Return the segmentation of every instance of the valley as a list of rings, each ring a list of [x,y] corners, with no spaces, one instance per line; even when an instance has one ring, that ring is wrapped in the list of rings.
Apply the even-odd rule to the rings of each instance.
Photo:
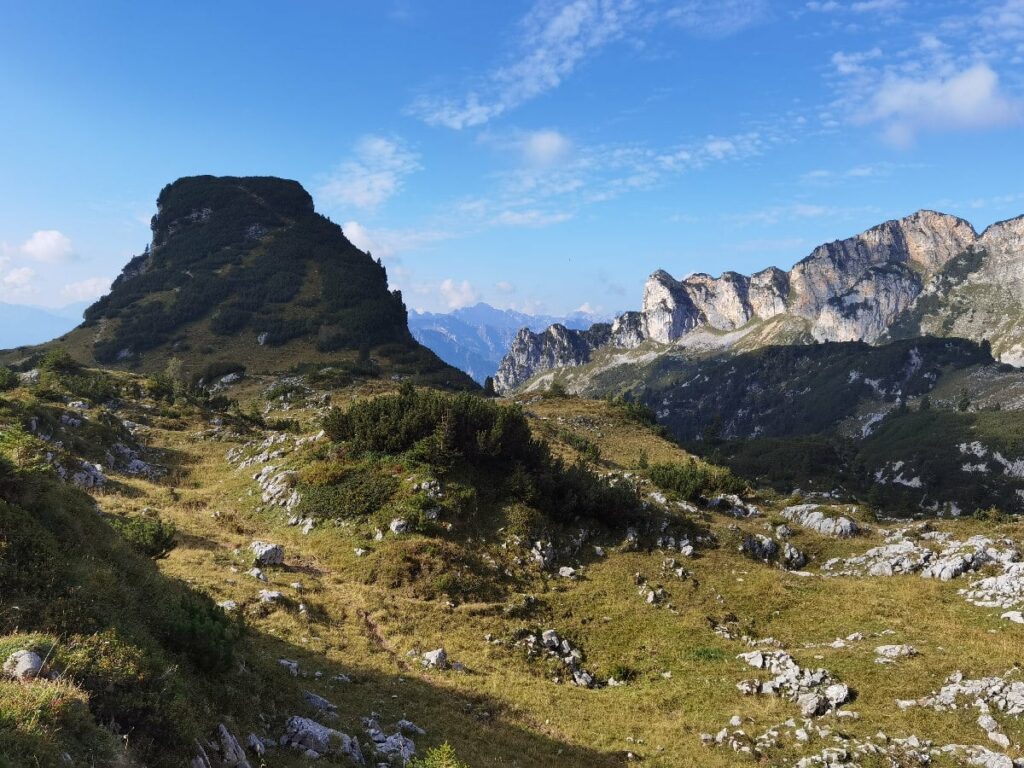
[[[158,520],[174,525],[173,548],[154,562],[161,578],[186,585],[224,607],[225,621],[245,617],[230,663],[204,674],[187,659],[168,672],[188,707],[172,717],[182,736],[144,747],[153,726],[139,720],[127,752],[100,728],[70,728],[71,706],[48,710],[48,719],[20,719],[44,698],[76,690],[94,706],[121,661],[81,678],[65,666],[89,635],[49,631],[45,612],[5,627],[4,647],[43,649],[52,679],[0,684],[0,710],[17,725],[4,743],[4,754],[56,765],[65,752],[76,762],[113,758],[169,766],[194,757],[190,736],[216,744],[220,722],[244,745],[254,733],[266,755],[246,749],[248,764],[303,765],[307,757],[279,743],[290,717],[309,717],[358,740],[365,759],[375,759],[365,719],[373,717],[387,735],[408,720],[424,732],[406,731],[420,755],[446,741],[467,765],[614,765],[637,759],[651,765],[735,765],[738,760],[765,760],[776,765],[888,764],[892,760],[996,766],[1005,749],[985,735],[974,706],[950,712],[898,703],[927,698],[959,671],[968,679],[1013,677],[1021,626],[1002,616],[1024,601],[1020,576],[1004,605],[974,606],[962,592],[1001,572],[1015,573],[1017,524],[968,520],[936,523],[878,520],[866,506],[742,491],[744,500],[712,490],[736,484],[719,472],[700,473],[708,494],[677,490],[655,467],[689,465],[695,461],[618,405],[572,398],[528,398],[521,404],[531,431],[568,459],[583,458],[594,473],[634,484],[642,505],[620,523],[534,512],[488,498],[484,467],[457,464],[448,470],[405,454],[374,465],[373,476],[397,489],[382,510],[332,506],[325,516],[307,502],[326,457],[339,455],[321,431],[331,406],[347,408],[370,397],[405,397],[384,381],[322,391],[301,378],[247,377],[224,387],[235,408],[146,397],[122,408],[90,403],[68,409],[33,385],[4,393],[5,436],[12,434],[17,416],[66,414],[46,439],[22,433],[5,489],[58,441],[69,448],[48,462],[70,467],[78,436],[112,419],[131,422],[143,463],[102,468],[104,481],[68,493],[112,520]],[[748,652],[783,653],[849,688],[848,700],[807,717],[787,695],[743,694],[736,684],[759,676]],[[850,571],[835,560],[898,544],[889,556],[961,563],[948,572]],[[793,571],[743,554],[746,539],[759,536],[791,545],[808,559]],[[550,629],[578,650],[592,686],[573,684],[564,661],[544,651],[540,635]],[[809,501],[828,516],[849,516],[858,532],[838,539],[787,511]],[[998,730],[1013,745],[1022,735],[1013,709],[991,704]],[[253,567],[253,540],[282,546],[283,562]],[[913,646],[913,652],[884,665],[875,661],[880,647]],[[109,584],[85,582],[91,603],[108,599]],[[116,387],[147,386],[133,375],[103,374]],[[445,669],[424,665],[425,653],[444,648]],[[106,620],[128,642],[133,632],[115,612]],[[203,747],[213,766],[228,758],[216,748]],[[166,687],[152,706],[177,706]],[[295,470],[299,484],[266,481]],[[52,601],[34,581],[27,592]],[[989,553],[958,561],[956,551]],[[346,758],[324,755],[320,762],[346,764]],[[116,699],[104,711],[123,718]],[[439,510],[417,519],[413,509]]]
[[[990,340],[928,337],[763,345],[708,355],[646,339],[615,348],[636,319],[574,332],[556,324],[550,366],[499,398],[413,340],[401,294],[387,290],[384,269],[316,213],[299,185],[275,179],[194,177],[165,187],[150,244],[76,329],[52,342],[2,353],[0,371],[0,658],[0,765],[238,768],[319,764],[462,768],[466,766],[913,766],[1024,766],[1024,684],[1018,667],[1024,591],[1018,507],[1023,494],[1020,372],[995,358]]]

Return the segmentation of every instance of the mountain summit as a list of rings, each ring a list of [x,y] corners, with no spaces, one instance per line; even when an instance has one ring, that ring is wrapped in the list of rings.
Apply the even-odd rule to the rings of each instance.
[[[358,356],[369,361],[371,352],[383,363],[425,373],[446,371],[450,379],[468,383],[464,375],[449,368],[410,336],[402,293],[389,290],[384,266],[354,246],[335,223],[315,212],[312,198],[298,182],[270,177],[224,177],[200,176],[181,178],[163,188],[157,200],[158,211],[152,220],[152,240],[143,253],[131,259],[106,295],[86,310],[84,323],[61,341],[82,362],[155,370],[174,357],[202,365],[236,363],[255,371],[281,371],[300,363],[336,362]]]
[[[498,389],[509,391],[542,371],[561,366],[586,364],[596,348],[629,350],[648,342],[655,353],[660,344],[698,354],[727,350],[748,351],[769,345],[837,341],[877,342],[923,335],[952,336],[989,342],[996,357],[1009,364],[1024,364],[1024,217],[994,224],[979,235],[970,223],[953,215],[921,210],[902,219],[885,222],[858,235],[819,246],[787,272],[771,267],[749,276],[727,271],[718,278],[700,273],[678,280],[662,269],[652,274],[645,284],[642,311],[622,314],[610,328],[596,326],[585,334],[554,326],[541,334],[521,331],[494,378]]]

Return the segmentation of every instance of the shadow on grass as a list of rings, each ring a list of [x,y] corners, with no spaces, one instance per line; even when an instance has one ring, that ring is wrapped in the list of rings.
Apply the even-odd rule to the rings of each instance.
[[[388,734],[397,731],[397,721],[408,719],[428,732],[423,736],[413,736],[419,755],[445,742],[451,743],[459,757],[471,767],[502,766],[521,768],[572,766],[603,768],[624,764],[624,754],[603,752],[567,742],[543,733],[545,724],[529,722],[529,715],[518,715],[528,723],[515,722],[504,704],[494,698],[459,689],[459,677],[466,674],[450,670],[430,672],[437,682],[412,675],[389,674],[358,664],[339,665],[305,649],[263,634],[258,640],[263,655],[258,672],[268,694],[261,702],[260,718],[267,726],[256,734],[277,740],[288,717],[301,714],[359,739],[369,764],[385,763],[384,757],[374,755],[361,720],[373,715]],[[303,700],[304,691],[314,692],[338,708],[336,714],[321,712]],[[279,765],[278,760],[298,756],[283,747],[268,753],[268,764]],[[299,674],[295,676],[277,662],[277,657],[298,662]],[[236,716],[237,727],[249,734],[245,725],[256,714],[251,711]],[[345,675],[351,682],[338,682],[337,675]]]

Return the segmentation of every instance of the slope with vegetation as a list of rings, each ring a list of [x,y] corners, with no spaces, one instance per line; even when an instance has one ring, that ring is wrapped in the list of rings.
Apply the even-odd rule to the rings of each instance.
[[[400,292],[389,290],[384,267],[349,242],[339,226],[314,211],[312,199],[297,182],[269,177],[226,177],[198,176],[179,179],[161,190],[152,224],[152,242],[126,266],[109,293],[86,310],[84,323],[59,341],[79,362],[151,372],[161,371],[172,357],[195,363],[195,373],[212,366],[220,370],[282,371],[308,364],[329,363],[417,374],[451,386],[474,387],[468,376],[446,365],[412,338],[406,325],[407,316]],[[20,363],[35,351],[29,347],[4,354],[4,362]]]
[[[218,725],[237,737],[249,765],[307,766],[310,759],[278,742],[294,717],[306,717],[359,741],[365,764],[404,761],[376,750],[373,733],[405,734],[426,766],[613,766],[636,758],[651,766],[795,765],[845,741],[850,751],[885,731],[876,757],[855,756],[855,765],[891,765],[913,743],[984,745],[1013,757],[1024,732],[1013,714],[992,710],[1009,748],[987,740],[973,711],[900,710],[895,701],[929,696],[958,668],[969,678],[1004,674],[1018,655],[1020,626],[968,601],[956,591],[986,574],[969,572],[950,582],[916,576],[829,576],[832,558],[851,558],[896,535],[874,520],[892,509],[755,492],[730,472],[689,455],[664,438],[649,409],[625,400],[585,400],[557,391],[505,403],[372,378],[337,382],[319,370],[287,377],[245,376],[210,393],[175,368],[151,377],[91,370],[53,353],[32,376],[3,375],[3,574],[3,651],[35,649],[46,659],[43,677],[0,683],[1,753],[10,765],[84,765],[181,765],[203,751],[212,766],[227,765]],[[786,649],[800,666],[821,667],[852,690],[850,703],[805,719],[785,696],[745,696],[735,684],[758,674],[738,655],[754,648]],[[919,552],[984,533],[1001,552],[1018,527],[991,517],[907,529]],[[811,527],[800,502],[817,503],[826,520],[850,517],[861,530],[853,538],[835,538]],[[808,561],[793,574],[752,544],[759,537],[796,548]],[[255,540],[281,545],[284,556],[252,570]],[[877,665],[874,647],[911,644],[916,655]],[[947,748],[932,764],[967,764],[967,753]],[[544,643],[549,629],[571,650],[552,653]],[[327,753],[316,764],[349,765],[348,757]],[[753,738],[773,726],[780,734],[772,741]]]

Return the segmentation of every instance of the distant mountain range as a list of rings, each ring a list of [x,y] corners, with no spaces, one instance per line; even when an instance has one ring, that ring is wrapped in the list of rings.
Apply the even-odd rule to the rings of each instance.
[[[41,343],[60,336],[71,330],[81,321],[82,314],[88,303],[79,303],[56,309],[45,309],[31,306],[0,303],[0,350]]]
[[[1024,216],[994,224],[978,234],[970,223],[953,215],[921,210],[902,219],[887,221],[853,237],[820,245],[787,272],[771,267],[749,276],[727,271],[717,278],[698,272],[679,281],[662,269],[650,275],[645,285],[641,311],[621,314],[611,325],[600,324],[580,333],[556,326],[540,334],[524,331],[518,335],[494,380],[499,391],[511,391],[547,369],[586,365],[598,349],[618,350],[617,364],[629,364],[634,358],[678,352],[690,357],[747,352],[768,346],[828,342],[863,341],[871,344],[921,336],[958,337],[987,343],[997,360],[1018,366],[1024,363]]]
[[[575,312],[562,317],[547,315],[532,315],[509,309],[499,309],[482,302],[469,307],[461,308],[448,313],[411,312],[409,316],[409,328],[416,340],[436,353],[442,360],[468,373],[480,383],[497,371],[500,361],[508,351],[519,330],[525,328],[535,331],[541,331],[556,323],[578,331],[606,318],[596,314]]]

